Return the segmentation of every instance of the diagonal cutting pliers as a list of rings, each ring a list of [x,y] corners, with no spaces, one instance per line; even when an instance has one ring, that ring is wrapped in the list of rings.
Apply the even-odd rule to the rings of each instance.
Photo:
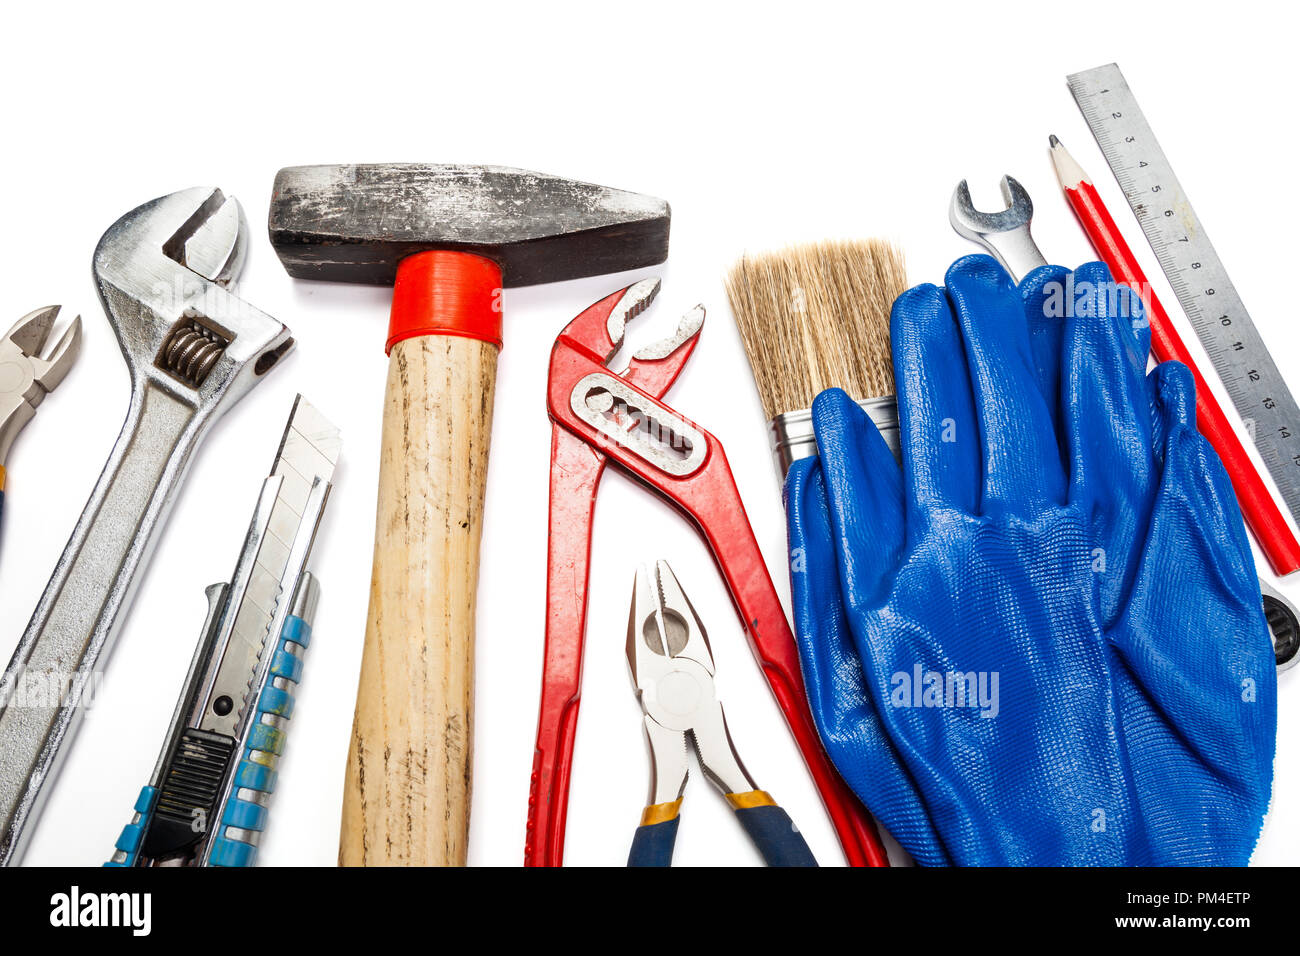
[[[639,569],[636,575],[627,635],[627,657],[644,717],[652,771],[650,796],[632,845],[627,865],[635,867],[670,866],[680,818],[679,812],[688,776],[688,744],[693,743],[704,775],[722,792],[765,861],[771,866],[812,867],[817,865],[811,851],[785,811],[764,791],[757,788],[736,752],[714,684],[715,667],[705,628],[666,561],[658,561],[653,569]]]
[[[55,305],[33,311],[18,321],[0,341],[0,506],[3,502],[6,458],[14,438],[35,415],[36,409],[46,394],[60,384],[74,363],[79,353],[81,340],[81,321],[78,315],[64,331],[45,359],[41,356],[61,307]]]

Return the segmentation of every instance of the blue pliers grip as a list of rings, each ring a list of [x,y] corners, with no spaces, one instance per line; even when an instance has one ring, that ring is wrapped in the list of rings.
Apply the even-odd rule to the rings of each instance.
[[[726,795],[739,821],[767,865],[775,867],[816,867],[817,863],[805,841],[784,809],[777,805],[765,791],[753,790],[745,793]],[[644,811],[641,824],[636,831],[627,863],[629,867],[670,867],[680,820],[679,813],[681,798],[673,802],[649,806]]]

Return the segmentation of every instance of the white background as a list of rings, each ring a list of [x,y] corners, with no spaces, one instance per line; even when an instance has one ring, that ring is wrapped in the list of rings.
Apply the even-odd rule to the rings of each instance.
[[[91,283],[90,257],[101,232],[135,205],[180,188],[214,184],[243,201],[253,240],[240,294],[292,327],[299,349],[215,428],[197,455],[120,636],[98,703],[71,748],[25,858],[28,864],[95,864],[105,859],[154,763],[204,615],[203,586],[228,576],[295,393],[301,391],[344,430],[344,458],[312,563],[325,588],[261,862],[332,865],[367,601],[385,362],[386,289],[291,282],[267,242],[264,223],[273,175],[281,165],[371,161],[487,162],[536,169],[666,197],[673,205],[672,253],[658,305],[632,328],[632,346],[665,334],[696,301],[710,309],[700,346],[668,400],[721,438],[784,599],[784,523],[762,415],[720,281],[737,254],[806,239],[882,235],[904,245],[913,281],[939,281],[948,262],[972,249],[947,226],[947,202],[956,181],[968,176],[978,206],[996,207],[998,176],[1012,172],[1036,199],[1035,234],[1049,259],[1073,265],[1091,256],[1050,170],[1046,136],[1055,131],[1093,176],[1167,305],[1177,306],[1065,87],[1065,74],[1118,60],[1292,387],[1300,388],[1294,299],[1294,23],[1273,22],[1246,4],[965,4],[952,6],[779,4],[361,4],[313,2],[13,5],[0,41],[5,117],[2,324],[55,301],[85,317],[84,355],[16,443],[9,458],[0,564],[0,657],[7,660],[117,436],[128,402],[127,373]],[[788,808],[823,864],[843,862],[838,847],[702,542],[678,516],[619,475],[606,475],[597,510],[584,694],[569,815],[567,863],[621,865],[645,798],[649,769],[622,646],[635,563],[669,557],[710,628],[720,685],[738,747],[756,779]],[[573,314],[634,277],[621,275],[507,292],[480,591],[471,864],[513,865],[521,862],[542,649],[549,424],[544,408],[546,360],[553,337]],[[1296,863],[1300,855],[1300,822],[1286,811],[1300,776],[1296,672],[1282,678],[1275,801],[1255,862]],[[757,864],[723,800],[696,774],[688,787],[677,864]]]

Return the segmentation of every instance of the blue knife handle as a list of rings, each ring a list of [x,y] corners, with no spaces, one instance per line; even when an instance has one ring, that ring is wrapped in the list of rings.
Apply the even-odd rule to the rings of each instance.
[[[248,735],[235,771],[230,797],[215,815],[217,829],[209,855],[208,866],[245,867],[255,865],[258,846],[240,837],[239,830],[257,835],[264,831],[267,820],[266,802],[274,790],[277,778],[276,767],[286,739],[286,731],[279,725],[291,719],[295,702],[292,690],[301,680],[303,655],[310,642],[312,626],[304,617],[291,613],[287,617],[275,647],[268,678],[259,696]],[[160,791],[157,786],[147,785],[141,791],[135,805],[133,819],[122,831],[115,845],[115,852],[106,867],[131,867],[137,865],[142,844],[154,817]],[[252,791],[263,796],[260,802],[239,797],[240,791]],[[305,574],[299,589],[315,589],[315,580]],[[273,686],[276,678],[284,679],[286,690]],[[303,606],[314,610],[315,599],[303,602]]]
[[[135,865],[142,839],[151,819],[158,795],[157,787],[146,785],[140,792],[134,807],[135,812],[131,823],[125,826],[115,844],[115,849],[125,856],[119,860],[111,860],[103,864],[104,867],[131,867]]]
[[[218,828],[209,857],[209,865],[221,867],[247,867],[255,865],[258,846],[239,838],[238,830],[259,834],[265,830],[268,812],[264,802],[273,793],[277,778],[275,767],[284,747],[287,732],[275,724],[291,720],[295,702],[293,694],[275,687],[273,681],[278,677],[295,686],[301,681],[302,656],[310,642],[312,626],[301,617],[291,614],[287,618],[274,654],[268,679],[259,698],[248,740],[235,773],[232,795],[220,810]],[[264,795],[262,803],[243,799],[238,794],[241,789]]]

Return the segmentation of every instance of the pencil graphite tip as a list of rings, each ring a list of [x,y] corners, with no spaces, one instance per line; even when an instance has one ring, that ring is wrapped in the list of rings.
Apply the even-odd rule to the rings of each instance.
[[[1062,188],[1069,190],[1078,188],[1082,184],[1091,182],[1087,175],[1070,154],[1055,135],[1051,135],[1049,139],[1051,146],[1051,158]]]
[[[1049,134],[1049,144],[1051,148],[1056,148],[1061,146],[1060,141],[1055,134]]]

